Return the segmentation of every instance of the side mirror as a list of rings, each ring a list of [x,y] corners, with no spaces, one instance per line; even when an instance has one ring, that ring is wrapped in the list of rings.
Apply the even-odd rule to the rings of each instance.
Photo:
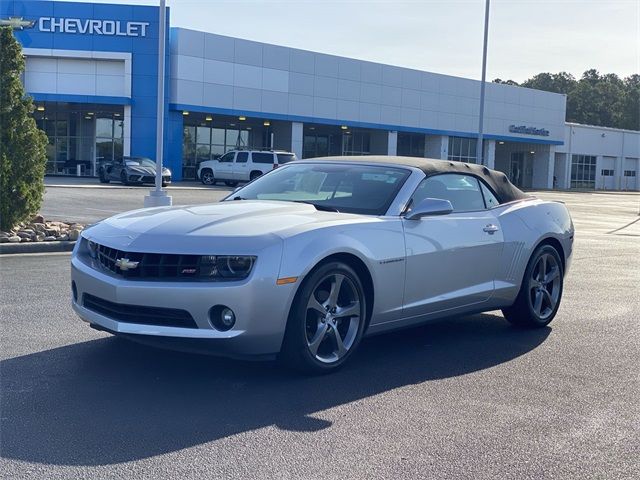
[[[432,198],[425,198],[416,206],[407,213],[405,217],[408,220],[418,220],[426,216],[446,215],[453,212],[452,204],[448,200]]]

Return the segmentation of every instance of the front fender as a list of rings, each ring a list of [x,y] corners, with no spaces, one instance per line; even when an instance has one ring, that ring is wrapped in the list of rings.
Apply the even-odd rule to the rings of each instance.
[[[405,275],[405,251],[404,236],[401,223],[397,217],[366,224],[342,225],[308,231],[285,239],[284,249],[279,277],[297,277],[298,287],[313,268],[329,256],[337,254],[350,254],[361,260],[369,271],[372,279],[375,299],[371,323],[393,320],[399,317],[402,311]]]

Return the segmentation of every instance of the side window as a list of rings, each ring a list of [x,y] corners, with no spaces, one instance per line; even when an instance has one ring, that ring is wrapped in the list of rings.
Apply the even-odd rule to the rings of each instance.
[[[481,188],[485,203],[486,208],[492,208],[498,206],[500,203],[495,196],[484,183],[485,182],[480,181]]]
[[[246,163],[248,159],[248,152],[239,152],[237,155],[236,159],[236,163]]]
[[[228,163],[233,162],[234,156],[235,156],[235,152],[229,152],[221,157],[219,160],[219,162],[224,163]]]
[[[253,163],[264,164],[273,164],[274,162],[274,155],[273,153],[261,152],[256,152],[252,153],[252,159]]]
[[[458,174],[441,174],[429,177],[422,181],[413,194],[411,205],[414,206],[418,204],[426,198],[433,198],[442,199],[450,201],[455,212],[461,212],[479,210],[485,209],[483,198],[477,178],[466,175]]]

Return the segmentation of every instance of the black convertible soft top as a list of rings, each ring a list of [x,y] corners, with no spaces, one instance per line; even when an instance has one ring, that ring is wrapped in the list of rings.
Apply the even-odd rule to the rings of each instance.
[[[306,161],[317,161],[315,160],[342,162],[356,162],[376,164],[383,164],[414,167],[423,171],[427,177],[438,174],[447,173],[460,173],[472,175],[484,181],[496,195],[501,204],[530,197],[512,184],[504,173],[490,169],[485,166],[454,161],[415,157],[391,156],[379,156],[348,156],[324,157],[305,160]]]

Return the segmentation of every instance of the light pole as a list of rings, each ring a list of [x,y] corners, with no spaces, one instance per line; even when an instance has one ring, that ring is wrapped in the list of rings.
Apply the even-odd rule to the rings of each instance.
[[[490,0],[486,0],[485,10],[484,31],[483,53],[482,66],[482,73],[480,97],[479,120],[477,147],[477,163],[484,164],[483,139],[484,106],[485,102],[486,65],[487,54],[488,34],[489,10],[490,4]]]
[[[164,128],[164,123],[165,59],[166,10],[165,0],[160,0],[159,23],[159,31],[158,36],[159,40],[158,51],[158,70],[157,93],[157,122],[156,155],[156,166],[155,189],[150,191],[148,195],[144,198],[144,207],[170,206],[172,203],[172,199],[162,187],[163,150]]]

